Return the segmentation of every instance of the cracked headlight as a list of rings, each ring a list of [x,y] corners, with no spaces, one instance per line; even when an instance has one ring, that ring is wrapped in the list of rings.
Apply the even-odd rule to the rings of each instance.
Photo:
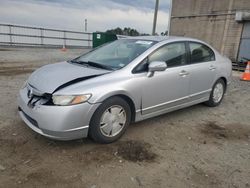
[[[88,94],[84,95],[54,95],[52,96],[53,102],[56,105],[64,106],[65,105],[71,105],[83,103],[88,101],[91,96],[91,94]]]

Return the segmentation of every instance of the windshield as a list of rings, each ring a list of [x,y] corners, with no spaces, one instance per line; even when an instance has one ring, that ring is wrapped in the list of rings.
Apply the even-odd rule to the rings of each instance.
[[[156,43],[155,41],[144,40],[130,39],[120,39],[98,48],[93,50],[88,53],[77,58],[72,61],[74,63],[88,64],[90,66],[96,66],[96,67],[109,69],[116,70],[121,68],[125,66]]]

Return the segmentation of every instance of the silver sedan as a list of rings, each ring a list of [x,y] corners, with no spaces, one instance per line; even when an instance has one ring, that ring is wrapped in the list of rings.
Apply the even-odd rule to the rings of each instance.
[[[36,132],[52,139],[67,140],[82,138],[89,136],[98,142],[109,143],[119,139],[124,133],[131,122],[136,122],[162,114],[200,103],[204,103],[209,106],[214,107],[220,104],[222,100],[231,76],[231,61],[227,58],[222,56],[211,46],[199,40],[180,37],[132,37],[115,41],[95,49],[70,61],[47,65],[33,72],[20,91],[18,99],[18,107],[20,116],[27,125]]]

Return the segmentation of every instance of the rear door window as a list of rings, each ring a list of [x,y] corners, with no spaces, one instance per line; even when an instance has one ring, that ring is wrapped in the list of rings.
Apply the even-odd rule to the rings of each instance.
[[[204,62],[215,61],[215,55],[212,49],[205,45],[200,43],[194,42],[189,42],[190,52],[191,59],[191,63],[200,63]]]

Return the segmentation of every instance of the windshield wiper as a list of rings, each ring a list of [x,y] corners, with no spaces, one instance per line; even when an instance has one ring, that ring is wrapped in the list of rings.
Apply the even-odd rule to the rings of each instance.
[[[90,61],[85,61],[87,62],[83,61],[72,60],[71,62],[74,63],[76,63],[85,65],[89,65],[90,66],[99,68],[109,70],[115,70],[109,66],[94,62]]]
[[[99,68],[110,70],[114,70],[112,67],[98,63],[90,61],[86,62],[89,64],[87,65],[93,66]]]

